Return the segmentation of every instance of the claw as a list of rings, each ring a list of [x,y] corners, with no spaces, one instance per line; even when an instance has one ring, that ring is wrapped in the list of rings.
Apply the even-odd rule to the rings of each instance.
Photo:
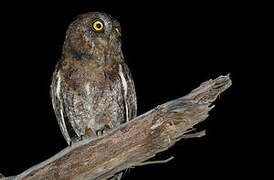
[[[101,136],[102,134],[102,130],[98,130],[96,134],[98,135],[96,136]]]
[[[100,136],[105,135],[110,128],[106,126],[103,127],[105,128],[103,128],[99,130],[98,130],[96,134],[98,135],[96,136]]]

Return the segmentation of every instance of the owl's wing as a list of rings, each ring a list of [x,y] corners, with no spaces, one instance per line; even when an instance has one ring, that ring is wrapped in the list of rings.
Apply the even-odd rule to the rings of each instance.
[[[137,113],[137,100],[136,95],[134,82],[130,71],[128,67],[125,63],[121,63],[123,64],[120,64],[119,73],[120,78],[121,78],[123,89],[123,94],[125,103],[126,117],[126,121],[128,121],[136,117]]]
[[[63,135],[65,139],[69,145],[74,142],[78,141],[82,138],[81,136],[85,135],[87,126],[86,122],[83,122],[83,120],[88,119],[87,115],[89,114],[89,106],[82,102],[86,102],[86,99],[85,99],[75,91],[64,84],[66,84],[63,76],[60,70],[58,72],[58,68],[56,68],[56,72],[54,73],[52,82],[51,87],[51,95],[53,107],[56,115],[59,126]],[[89,134],[94,134],[94,130],[90,127],[91,131]]]
[[[54,71],[52,82],[50,91],[52,102],[53,107],[57,120],[58,124],[63,135],[67,143],[70,145],[71,141],[70,137],[66,124],[64,115],[65,111],[63,105],[63,100],[60,96],[61,88],[61,84],[62,78],[56,68],[55,73]]]

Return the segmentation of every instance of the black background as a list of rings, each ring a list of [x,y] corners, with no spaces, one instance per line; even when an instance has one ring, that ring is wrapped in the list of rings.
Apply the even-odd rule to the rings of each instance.
[[[167,151],[159,154],[154,160],[166,159],[173,155],[175,159],[165,164],[144,166],[131,169],[125,179],[148,179],[147,177],[157,177],[161,179],[172,178],[194,178],[201,175],[206,178],[212,178],[233,177],[243,171],[243,167],[252,162],[251,157],[244,149],[250,139],[245,131],[248,127],[241,127],[248,120],[243,117],[244,95],[244,89],[249,86],[247,74],[253,70],[257,53],[252,47],[257,38],[254,21],[257,21],[257,9],[249,10],[248,5],[194,5],[172,4],[152,5],[131,3],[124,6],[111,6],[102,8],[92,5],[81,8],[73,8],[49,6],[42,6],[23,8],[10,8],[2,14],[1,28],[3,31],[1,39],[1,63],[1,118],[0,135],[1,139],[0,148],[0,172],[7,176],[17,174],[38,163],[45,160],[66,147],[66,143],[59,130],[51,104],[49,93],[52,72],[60,55],[66,29],[71,21],[79,14],[91,11],[100,11],[109,13],[120,21],[122,28],[123,51],[126,61],[134,77],[138,101],[138,115],[142,114],[158,105],[186,94],[206,80],[230,73],[233,83],[232,87],[222,94],[215,102],[216,107],[211,111],[208,119],[199,126],[207,130],[207,136],[197,139],[182,140]]]

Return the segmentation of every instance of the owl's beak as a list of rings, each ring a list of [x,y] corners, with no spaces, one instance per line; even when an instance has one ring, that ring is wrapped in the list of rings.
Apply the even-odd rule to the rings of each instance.
[[[119,38],[121,36],[121,32],[120,32],[119,28],[116,27],[115,30],[115,32]]]
[[[121,34],[118,28],[114,28],[114,29],[110,35],[110,42],[112,42],[119,41],[120,35],[121,37]]]

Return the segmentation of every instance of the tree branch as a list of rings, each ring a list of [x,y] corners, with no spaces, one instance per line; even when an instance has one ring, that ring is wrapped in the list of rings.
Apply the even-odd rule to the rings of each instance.
[[[89,138],[66,148],[49,159],[31,168],[16,176],[2,179],[31,180],[37,180],[70,179],[77,180],[92,179],[101,180],[106,179],[123,170],[132,167],[152,163],[146,161],[158,153],[166,150],[172,146],[178,141],[185,138],[191,138],[205,136],[205,131],[193,133],[193,126],[204,120],[208,117],[208,112],[215,106],[210,106],[213,101],[225,90],[232,84],[228,74],[227,76],[221,76],[213,80],[210,80],[205,82],[185,96],[161,105],[142,115],[141,115],[109,132],[105,135],[94,139]]]

